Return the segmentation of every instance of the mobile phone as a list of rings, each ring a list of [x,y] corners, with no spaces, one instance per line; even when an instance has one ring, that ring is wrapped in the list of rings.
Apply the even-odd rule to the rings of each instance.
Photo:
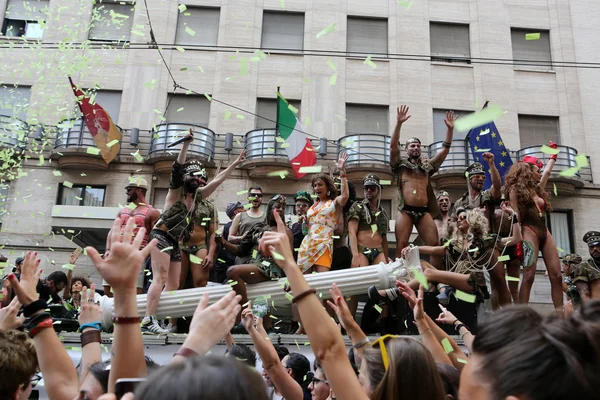
[[[121,399],[124,394],[131,392],[135,392],[136,388],[142,383],[146,381],[146,378],[123,378],[117,380],[115,386],[115,393],[117,400]]]
[[[253,301],[252,306],[252,313],[257,317],[261,318],[265,317],[268,313],[269,309],[268,303],[266,298],[262,296],[259,296]]]
[[[84,250],[80,247],[77,247],[73,252],[71,256],[73,260],[73,263],[75,263],[80,256],[83,251]]]

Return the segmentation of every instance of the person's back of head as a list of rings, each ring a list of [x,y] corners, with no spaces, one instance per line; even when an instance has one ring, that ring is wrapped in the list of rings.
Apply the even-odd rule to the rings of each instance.
[[[55,271],[51,273],[46,277],[46,281],[53,281],[56,287],[58,287],[62,284],[63,287],[66,286],[68,281],[65,273],[61,271]]]
[[[230,357],[207,356],[189,358],[182,363],[172,364],[157,371],[149,376],[146,382],[135,391],[135,399],[152,400],[194,400],[200,398],[204,400],[267,400],[267,394],[266,387],[262,378],[256,371]]]
[[[460,393],[468,395],[470,390],[477,390],[479,386],[489,389],[489,398],[503,399],[508,398],[534,400],[572,399],[585,400],[597,399],[600,392],[600,326],[599,322],[582,319],[579,314],[563,319],[552,318],[542,321],[539,315],[533,321],[523,320],[524,315],[531,312],[517,307],[505,309],[494,314],[494,319],[487,324],[482,326],[473,343],[473,357],[462,372]]]
[[[257,359],[256,352],[254,351],[248,346],[244,344],[234,344],[228,351],[226,355],[233,357],[239,361],[244,363],[253,368],[256,367],[256,363]]]
[[[26,334],[16,331],[6,331],[0,330],[0,400],[28,398],[30,390],[30,381],[38,368],[38,363],[35,348],[32,341],[29,340]]]
[[[450,365],[441,363],[436,363],[437,368],[443,383],[444,390],[448,399],[458,399],[458,392],[460,372],[454,367]]]
[[[291,369],[292,373],[292,377],[303,387],[308,385],[305,378],[310,370],[310,362],[307,357],[299,353],[292,352],[282,360],[285,367]]]
[[[424,345],[415,339],[400,337],[386,339],[365,349],[363,355],[363,365],[361,365],[361,373],[366,375],[361,381],[365,390],[372,400],[404,399],[411,400],[444,400],[446,396],[441,378],[432,355]],[[380,346],[386,346],[384,351]]]
[[[286,346],[282,345],[274,344],[274,347],[280,360],[281,360],[290,353],[288,348]]]

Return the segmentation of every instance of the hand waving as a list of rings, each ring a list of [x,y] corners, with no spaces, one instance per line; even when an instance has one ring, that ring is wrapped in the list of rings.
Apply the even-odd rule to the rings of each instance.
[[[453,111],[447,111],[446,113],[446,117],[444,121],[448,129],[454,129],[454,123],[457,118],[454,113]]]
[[[39,298],[36,288],[39,281],[42,270],[38,270],[40,260],[36,258],[38,252],[27,252],[27,253],[22,264],[20,282],[12,272],[8,278],[20,303],[26,306]]]
[[[277,224],[277,231],[266,231],[263,235],[259,242],[259,251],[266,255],[268,257],[272,255],[274,256],[274,261],[284,270],[292,268],[297,268],[287,234],[286,227],[279,214],[276,210],[273,210],[273,214]]]
[[[331,300],[327,300],[327,302],[331,308],[336,314],[340,323],[345,330],[348,330],[348,326],[354,321],[354,319],[342,294],[337,284],[333,283],[332,287],[329,291],[332,297],[333,303]]]
[[[409,110],[409,106],[403,105],[397,108],[397,122],[398,124],[402,124],[408,120],[411,116],[412,115],[408,115]]]
[[[94,302],[95,286],[93,282],[89,290],[84,286],[81,293],[81,310],[78,319],[79,324],[82,325],[88,323],[97,322],[102,321],[103,312],[100,306]]]
[[[21,304],[16,297],[15,297],[7,307],[0,309],[0,330],[8,331],[17,328],[22,325],[25,320],[24,314],[17,318],[17,314],[21,306]]]
[[[349,157],[346,151],[342,151],[344,152],[341,152],[339,157],[335,165],[338,169],[338,170],[342,172],[345,171],[345,164],[347,161]]]
[[[241,164],[246,161],[245,156],[245,150],[246,149],[242,150],[240,154],[234,162],[234,163],[236,166]]]
[[[101,275],[109,284],[114,289],[128,289],[135,288],[138,274],[143,263],[157,243],[156,238],[149,243],[141,251],[140,249],[145,233],[145,228],[140,228],[135,238],[133,237],[134,219],[130,218],[127,223],[121,236],[121,219],[117,218],[114,222],[111,231],[111,252],[107,258],[102,259],[96,249],[92,247],[87,247],[86,249],[96,268]]]
[[[453,314],[440,304],[439,306],[442,312],[440,314],[436,320],[436,322],[440,323],[449,324],[453,324],[457,319]]]

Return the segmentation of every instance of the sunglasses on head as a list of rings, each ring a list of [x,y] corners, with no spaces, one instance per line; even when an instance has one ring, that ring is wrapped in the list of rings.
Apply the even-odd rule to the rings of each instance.
[[[378,339],[372,342],[371,345],[373,347],[379,346],[380,353],[381,355],[385,370],[387,371],[389,367],[389,358],[386,346],[385,345],[386,341],[391,338],[397,338],[401,336],[395,335],[385,334],[387,335],[382,336]]]

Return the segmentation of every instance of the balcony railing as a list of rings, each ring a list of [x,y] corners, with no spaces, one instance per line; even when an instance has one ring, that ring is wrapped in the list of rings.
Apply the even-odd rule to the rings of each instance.
[[[256,129],[246,133],[244,141],[244,147],[246,151],[245,158],[249,161],[256,161],[261,158],[278,158],[280,157],[288,159],[287,153],[285,148],[282,148],[283,142],[277,142],[276,137],[276,129]]]
[[[54,148],[80,148],[97,147],[93,138],[83,119],[79,118],[80,119],[75,119],[62,121],[57,130]],[[123,134],[123,130],[117,126],[117,127]]]
[[[214,161],[216,134],[211,130],[202,126],[192,124],[180,123],[165,123],[157,126],[156,131],[151,132],[150,146],[148,152],[149,157],[157,157],[161,155],[177,154],[183,145],[182,143],[172,147],[168,147],[169,144],[185,136],[191,128],[194,135],[194,140],[189,147],[188,152],[188,157],[194,157],[206,160],[210,162]]]
[[[27,140],[29,133],[29,125],[25,122],[16,118],[10,117],[11,116],[0,115],[0,146],[12,147],[20,150],[24,150],[27,144]]]
[[[372,133],[355,133],[349,132],[349,134],[343,137],[338,140],[337,148],[338,156],[342,151],[346,151],[349,157],[347,163],[348,166],[363,164],[375,164],[390,165],[389,152],[391,140],[390,136]]]

